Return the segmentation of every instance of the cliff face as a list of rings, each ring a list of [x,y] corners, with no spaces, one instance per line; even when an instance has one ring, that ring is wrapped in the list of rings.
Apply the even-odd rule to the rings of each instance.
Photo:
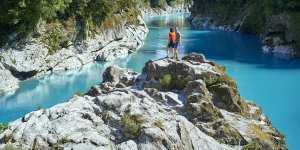
[[[265,0],[261,1],[255,0],[235,1],[231,0],[220,1],[200,0],[196,0],[191,10],[192,12],[192,24],[197,28],[203,28],[218,29],[232,31],[236,31],[254,33],[260,35],[264,45],[262,49],[266,52],[285,54],[295,56],[299,56],[300,52],[300,31],[299,27],[300,17],[299,5],[298,2],[279,0],[273,1]]]
[[[8,128],[0,136],[0,148],[15,147],[20,147],[27,149],[72,149],[76,150],[93,149],[141,150],[156,149],[204,150],[259,149],[269,150],[274,149],[286,150],[283,136],[276,130],[262,113],[260,108],[241,99],[235,81],[225,74],[225,69],[197,54],[191,54],[176,62],[169,59],[163,59],[146,62],[142,75],[113,66],[107,68],[103,75],[104,82],[93,87],[83,96],[75,96],[69,102],[57,105],[48,109],[32,112],[9,124]]]

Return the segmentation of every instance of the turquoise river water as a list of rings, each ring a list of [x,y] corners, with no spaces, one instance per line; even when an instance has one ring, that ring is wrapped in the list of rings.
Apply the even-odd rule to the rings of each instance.
[[[92,63],[78,70],[54,73],[40,78],[28,80],[21,83],[20,87],[15,93],[8,93],[0,95],[0,122],[9,122],[21,117],[28,112],[33,111],[39,108],[48,108],[56,104],[64,102],[71,98],[77,91],[85,92],[93,85],[100,83],[102,79],[101,74],[107,66],[114,64],[131,69],[140,73],[144,63],[150,59],[157,59],[165,56],[165,49],[167,42],[168,29],[170,25],[174,25],[178,26],[183,38],[180,48],[180,55],[193,52],[203,53],[209,59],[217,62],[222,65],[226,66],[228,72],[237,82],[242,97],[257,104],[262,107],[264,112],[270,119],[275,127],[286,136],[289,149],[296,150],[300,148],[300,116],[300,95],[299,91],[300,79],[300,60],[275,57],[271,55],[267,55],[262,53],[260,40],[255,36],[233,32],[208,31],[196,30],[191,29],[187,21],[187,15],[177,14],[179,15],[146,18],[150,31],[144,46],[137,52],[128,57],[107,63]]]

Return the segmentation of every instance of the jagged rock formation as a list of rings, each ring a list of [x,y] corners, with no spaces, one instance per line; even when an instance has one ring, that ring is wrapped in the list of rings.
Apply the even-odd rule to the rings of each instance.
[[[196,0],[191,10],[192,14],[191,21],[195,28],[207,28],[217,30],[233,31],[248,32],[257,34],[261,37],[263,44],[263,51],[269,53],[280,54],[282,56],[299,56],[300,52],[300,44],[299,37],[300,33],[299,26],[300,17],[298,2],[286,1],[276,0],[278,1],[258,0],[236,1],[229,0],[225,1]],[[292,7],[291,5],[297,5]]]
[[[278,149],[286,149],[283,136],[274,128],[258,107],[241,99],[234,81],[226,75],[224,68],[206,60],[202,55],[192,54],[177,62],[167,59],[146,62],[142,75],[113,66],[108,68],[103,75],[103,83],[95,86],[83,97],[75,96],[68,102],[60,104],[48,109],[32,112],[13,122],[9,126],[0,136],[0,148],[11,147],[17,147],[39,149],[61,148],[78,150],[91,149],[146,150],[150,149],[223,150],[255,148],[267,150]]]

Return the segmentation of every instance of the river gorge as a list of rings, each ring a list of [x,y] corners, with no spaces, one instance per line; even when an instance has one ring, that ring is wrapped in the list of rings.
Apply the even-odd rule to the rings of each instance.
[[[292,58],[277,56],[270,54],[264,54],[261,48],[262,44],[257,36],[235,32],[230,32],[203,30],[193,30],[189,24],[188,18],[189,14],[177,14],[175,15],[148,17],[145,18],[147,24],[150,31],[144,45],[140,50],[125,57],[114,60],[110,62],[94,62],[86,65],[80,69],[68,71],[55,72],[51,74],[27,80],[20,83],[20,87],[14,92],[6,93],[0,95],[0,122],[9,122],[17,119],[32,111],[42,108],[48,108],[60,103],[65,102],[78,93],[86,93],[93,85],[98,84],[103,80],[101,75],[107,67],[113,64],[124,68],[128,68],[137,72],[141,72],[144,65],[149,59],[155,60],[165,57],[165,51],[167,43],[167,36],[170,25],[176,25],[179,29],[182,35],[182,43],[179,50],[180,56],[194,52],[201,53],[205,55],[208,59],[225,66],[228,73],[233,79],[237,81],[238,88],[243,98],[255,103],[262,108],[263,112],[268,116],[272,123],[282,134],[286,136],[286,141],[289,149],[294,150],[300,147],[298,139],[300,122],[298,115],[300,111],[298,87],[300,83],[300,60]]]

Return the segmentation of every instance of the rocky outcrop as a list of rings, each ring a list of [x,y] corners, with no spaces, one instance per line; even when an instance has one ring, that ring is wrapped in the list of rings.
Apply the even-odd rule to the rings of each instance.
[[[267,150],[278,149],[286,149],[283,136],[273,127],[258,107],[241,99],[235,85],[232,80],[225,80],[226,73],[218,65],[206,60],[203,55],[192,54],[179,61],[164,59],[146,62],[142,75],[113,66],[108,68],[103,75],[103,83],[95,86],[84,96],[75,96],[68,102],[43,110],[34,111],[9,124],[9,128],[0,135],[0,148],[11,147],[21,147],[25,149],[81,149],[113,149],[124,150],[135,149],[146,150],[150,149],[221,150],[241,149],[253,146],[257,146]]]
[[[300,43],[299,39],[300,31],[298,28],[299,24],[299,17],[300,15],[299,10],[285,6],[277,6],[282,4],[264,1],[228,1],[226,4],[220,1],[198,0],[200,1],[195,1],[191,11],[192,12],[191,23],[196,29],[206,29],[230,31],[236,31],[241,32],[254,33],[260,36],[263,44],[263,52],[275,54],[277,56],[283,56],[288,57],[299,56],[300,52]]]
[[[6,69],[0,62],[0,93],[3,92],[15,90],[17,87],[18,89],[18,83],[19,81],[12,75],[10,71],[6,70]]]
[[[142,18],[138,16],[138,24],[134,25],[131,25],[124,21],[118,26],[111,29],[107,29],[102,31],[91,39],[87,39],[81,43],[73,43],[68,48],[64,48],[52,54],[51,54],[46,46],[38,39],[34,39],[19,47],[15,48],[1,49],[0,53],[1,62],[5,68],[5,72],[9,72],[16,78],[23,80],[55,71],[62,70],[67,70],[79,68],[86,64],[95,60],[98,61],[110,61],[120,57],[124,57],[140,48],[142,46],[148,32],[148,28]],[[12,83],[8,80],[4,80],[2,85]]]
[[[298,32],[294,29],[293,28],[294,24],[292,23],[298,19],[291,16],[287,13],[280,13],[282,14],[273,15],[269,17],[265,28],[266,28],[262,35],[263,47],[263,51],[267,53],[281,54],[283,56],[300,56],[299,53],[297,45],[299,41],[297,36]]]

